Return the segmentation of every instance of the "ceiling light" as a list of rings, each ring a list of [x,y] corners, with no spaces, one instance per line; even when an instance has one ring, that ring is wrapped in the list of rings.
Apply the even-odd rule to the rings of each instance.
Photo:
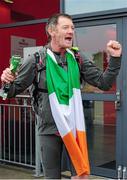
[[[4,2],[9,3],[14,3],[13,0],[4,0]]]

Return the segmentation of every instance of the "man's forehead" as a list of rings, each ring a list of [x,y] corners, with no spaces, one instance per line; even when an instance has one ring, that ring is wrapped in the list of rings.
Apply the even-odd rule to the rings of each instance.
[[[65,24],[69,23],[73,24],[72,20],[66,17],[64,17],[62,16],[58,18],[58,24]]]

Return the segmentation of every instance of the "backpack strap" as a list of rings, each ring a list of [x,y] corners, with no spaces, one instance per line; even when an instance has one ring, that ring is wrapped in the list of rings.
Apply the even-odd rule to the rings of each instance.
[[[79,48],[77,47],[72,47],[71,49],[74,54],[76,60],[78,64],[79,70],[80,72],[81,70],[81,65],[83,64],[83,60],[80,54]],[[80,82],[82,85],[83,81],[81,77],[81,74],[80,77]]]
[[[35,52],[34,54],[36,65],[36,76],[34,84],[35,86],[36,91],[38,91],[46,93],[48,92],[47,89],[40,89],[38,86],[38,85],[40,81],[40,76],[42,71],[46,70],[46,64],[45,66],[46,56],[46,48],[44,47],[40,50],[38,51],[40,52]]]
[[[79,71],[81,68],[82,63],[83,65],[83,60],[80,54],[79,48],[77,47],[72,47],[71,49],[74,54],[74,55],[79,67]]]

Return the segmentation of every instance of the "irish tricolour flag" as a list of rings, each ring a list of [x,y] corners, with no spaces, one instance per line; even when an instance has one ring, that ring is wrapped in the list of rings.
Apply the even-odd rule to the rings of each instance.
[[[58,65],[54,55],[49,49],[47,49],[46,66],[46,77],[49,96],[49,99],[51,107],[52,114],[59,132],[68,151],[70,157],[77,173],[79,175],[84,174],[82,173],[89,174],[90,172],[88,154],[87,149],[86,134],[85,127],[83,110],[82,103],[80,87],[80,77],[78,65],[72,52],[68,49],[67,50],[66,56],[67,64],[67,70],[64,69]]]

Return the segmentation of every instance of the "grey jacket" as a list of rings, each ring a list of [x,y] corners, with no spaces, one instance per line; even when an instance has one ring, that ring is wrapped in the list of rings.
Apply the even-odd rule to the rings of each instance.
[[[112,57],[110,59],[109,64],[105,72],[104,73],[99,69],[90,61],[87,59],[82,55],[83,63],[81,64],[80,71],[81,78],[85,81],[94,86],[97,87],[102,90],[109,90],[111,87],[114,81],[115,81],[120,69],[121,59],[122,58]],[[57,128],[53,119],[51,111],[48,97],[48,93],[38,91],[35,98],[34,102],[35,112],[38,122],[38,131],[39,135],[44,134],[52,134],[57,133]],[[34,55],[32,55],[27,59],[26,59],[20,69],[19,74],[15,80],[11,85],[10,90],[8,94],[8,98],[14,97],[19,94],[21,93],[27,88],[34,82],[35,82],[36,77],[36,63]],[[44,71],[41,71],[40,79],[39,88],[46,89],[46,70],[42,70]],[[61,59],[59,54],[54,53],[59,64],[61,61],[65,61],[65,58]],[[41,54],[42,60],[44,55],[42,52]],[[67,68],[66,66],[63,68]]]

